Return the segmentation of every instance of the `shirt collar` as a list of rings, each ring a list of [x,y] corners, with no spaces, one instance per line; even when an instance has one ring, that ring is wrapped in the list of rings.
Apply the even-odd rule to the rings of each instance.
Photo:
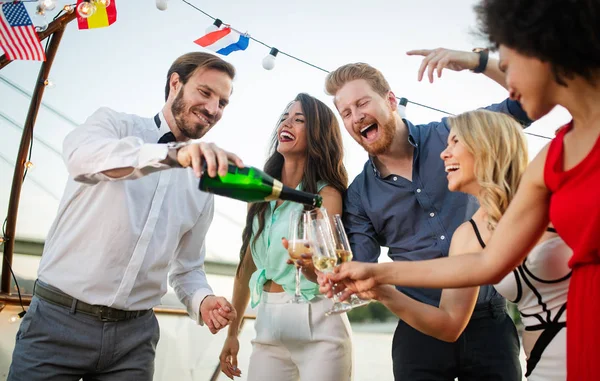
[[[407,126],[409,132],[408,141],[415,149],[415,154],[416,156],[419,144],[420,133],[419,128],[406,119],[402,119]],[[369,161],[373,170],[377,177],[381,177],[380,171],[376,167],[373,156],[369,156]]]
[[[157,115],[161,124],[158,127],[159,136],[161,136],[168,132],[172,132],[171,131],[166,120],[162,111],[161,109]],[[157,124],[155,119],[156,115],[153,119],[153,123]]]

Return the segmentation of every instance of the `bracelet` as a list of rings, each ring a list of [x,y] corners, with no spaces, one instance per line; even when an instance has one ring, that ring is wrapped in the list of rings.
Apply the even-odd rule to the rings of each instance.
[[[472,70],[475,73],[483,73],[485,70],[487,66],[489,55],[489,49],[477,48],[472,51],[479,54],[479,63],[477,67]]]

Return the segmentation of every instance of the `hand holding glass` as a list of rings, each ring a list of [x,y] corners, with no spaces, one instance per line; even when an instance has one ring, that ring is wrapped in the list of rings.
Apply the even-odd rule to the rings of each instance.
[[[290,216],[288,243],[288,251],[290,258],[294,261],[301,259],[302,254],[310,254],[311,250],[306,229],[308,225],[307,221],[307,216],[302,209],[293,211]],[[293,303],[302,303],[306,302],[302,296],[300,290],[300,285],[301,267],[296,265],[295,272],[295,296],[288,302]]]

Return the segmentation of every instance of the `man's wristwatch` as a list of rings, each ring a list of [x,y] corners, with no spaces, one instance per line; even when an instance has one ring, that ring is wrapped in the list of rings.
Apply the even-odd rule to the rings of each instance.
[[[479,63],[477,67],[472,70],[475,73],[483,73],[485,70],[487,66],[489,55],[489,50],[484,48],[476,48],[472,51],[479,54]]]
[[[178,167],[180,166],[178,160],[177,161],[178,150],[183,147],[188,145],[190,143],[188,142],[170,142],[166,144],[168,149],[167,156],[164,160],[165,163],[173,167]]]

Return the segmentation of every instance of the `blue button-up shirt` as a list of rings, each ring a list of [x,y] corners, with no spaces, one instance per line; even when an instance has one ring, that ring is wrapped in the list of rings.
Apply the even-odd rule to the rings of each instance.
[[[344,199],[344,221],[355,260],[367,262],[378,262],[381,246],[389,247],[388,256],[395,261],[407,261],[431,259],[447,256],[452,236],[457,227],[470,218],[479,207],[476,197],[462,193],[449,191],[443,162],[439,156],[446,146],[450,128],[446,117],[442,121],[416,126],[404,119],[409,131],[409,143],[414,147],[412,181],[394,174],[382,178],[371,157],[366,163],[363,170],[354,180],[346,192]],[[510,114],[525,126],[531,123],[519,103],[507,99],[501,103],[488,106],[488,110]],[[435,306],[439,305],[442,290],[432,289],[397,287],[401,291],[418,300]],[[499,296],[491,285],[479,288],[478,304]]]

